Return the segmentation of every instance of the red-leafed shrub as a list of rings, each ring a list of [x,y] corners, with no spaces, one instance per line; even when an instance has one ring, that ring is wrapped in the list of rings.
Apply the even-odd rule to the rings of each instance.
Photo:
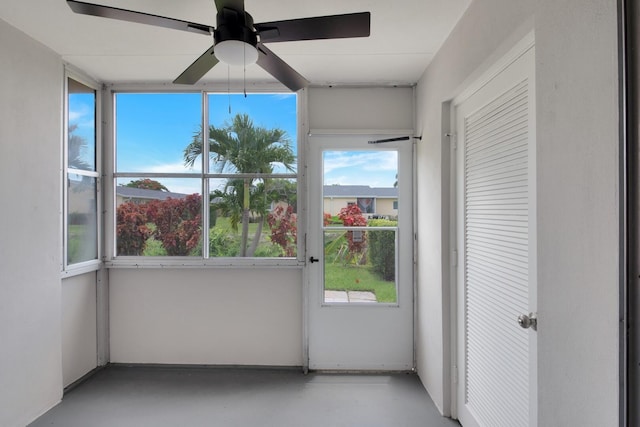
[[[144,255],[146,241],[152,236],[161,243],[167,255],[189,255],[192,250],[198,246],[201,235],[201,195],[193,194],[181,199],[154,200],[143,204],[137,204],[133,202],[122,203],[117,209],[117,255]]]
[[[116,215],[117,219],[117,255],[141,255],[144,250],[145,243],[152,233],[151,229],[147,227],[146,209],[145,205],[139,205],[132,202],[126,202],[118,206]]]
[[[296,253],[297,229],[297,219],[296,215],[293,211],[293,206],[289,205],[286,208],[279,204],[267,217],[267,222],[271,230],[271,241],[282,248],[286,257],[293,257]]]
[[[357,205],[353,204],[341,209],[337,216],[342,220],[344,226],[367,226],[367,221],[360,210]],[[366,247],[366,232],[363,230],[352,231],[347,231],[347,238],[349,245],[349,252],[354,253],[362,253]]]
[[[332,217],[330,213],[323,212],[323,222],[324,226],[328,226],[331,222]]]
[[[153,234],[155,238],[161,242],[168,255],[188,255],[198,245],[201,235],[201,198],[199,194],[187,195],[184,199],[177,199],[169,198],[163,201],[152,201],[147,204],[147,220],[155,224],[156,228]]]

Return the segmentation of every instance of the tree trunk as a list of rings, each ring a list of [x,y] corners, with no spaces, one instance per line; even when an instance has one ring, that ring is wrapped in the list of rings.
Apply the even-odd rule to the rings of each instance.
[[[250,183],[249,179],[245,178],[244,180],[243,197],[243,204],[242,227],[240,255],[242,257],[246,257],[247,255],[248,232],[250,215]]]
[[[264,219],[265,218],[261,217],[257,225],[256,231],[251,245],[247,253],[248,258],[249,257],[253,257],[257,248],[259,244],[262,231],[263,227]]]
[[[242,219],[241,241],[240,246],[240,257],[246,257],[247,255],[248,230],[249,226],[249,215],[250,213],[248,209],[243,210]]]

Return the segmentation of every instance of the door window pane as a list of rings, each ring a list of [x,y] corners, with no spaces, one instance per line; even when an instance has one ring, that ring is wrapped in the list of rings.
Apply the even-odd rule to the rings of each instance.
[[[397,151],[324,151],[323,156],[323,200],[324,212],[322,225],[324,240],[324,303],[397,303],[396,255],[398,223],[397,218]]]

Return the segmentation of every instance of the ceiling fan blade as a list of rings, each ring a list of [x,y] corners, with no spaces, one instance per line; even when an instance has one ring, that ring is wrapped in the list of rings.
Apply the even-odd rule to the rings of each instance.
[[[338,15],[307,18],[261,23],[254,25],[260,36],[261,42],[280,42],[306,40],[363,37],[368,37],[370,34],[370,12],[357,13]]]
[[[75,13],[96,16],[156,26],[208,35],[212,34],[213,28],[207,25],[200,24],[161,16],[101,5],[72,0],[67,0],[67,4]]]
[[[257,47],[259,54],[257,62],[262,68],[294,92],[299,90],[308,86],[309,82],[301,75],[274,53],[268,49],[262,43],[258,43]]]
[[[172,82],[175,84],[187,84],[191,85],[197,82],[220,61],[214,56],[214,47],[212,46],[195,61],[179,76]]]
[[[244,0],[215,0],[216,8],[218,12],[221,12],[223,8],[226,8],[235,10],[240,12],[244,12]]]

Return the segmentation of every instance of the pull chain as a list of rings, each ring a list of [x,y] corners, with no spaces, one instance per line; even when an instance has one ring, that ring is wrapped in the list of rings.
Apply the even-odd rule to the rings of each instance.
[[[231,114],[231,105],[230,86],[230,67],[228,64],[228,112],[230,116]]]
[[[246,83],[246,43],[243,43],[243,83],[244,97],[247,98]]]

